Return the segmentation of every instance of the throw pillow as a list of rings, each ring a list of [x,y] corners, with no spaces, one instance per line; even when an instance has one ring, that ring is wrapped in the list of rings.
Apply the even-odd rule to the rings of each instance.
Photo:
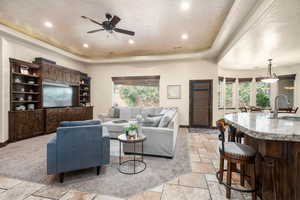
[[[168,127],[168,125],[173,118],[176,113],[176,110],[172,109],[169,109],[171,110],[167,110],[169,111],[165,113],[160,122],[158,126],[159,127]]]
[[[158,127],[159,124],[162,117],[160,116],[156,116],[158,117],[149,117],[145,118],[143,122],[143,126],[148,127]]]
[[[148,117],[161,117],[165,114],[148,114]]]

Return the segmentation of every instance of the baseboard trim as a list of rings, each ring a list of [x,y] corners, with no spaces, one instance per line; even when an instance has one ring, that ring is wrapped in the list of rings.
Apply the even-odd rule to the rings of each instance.
[[[0,148],[5,147],[9,142],[7,140],[6,142],[0,143]]]
[[[190,128],[190,126],[188,125],[179,125],[180,128]]]

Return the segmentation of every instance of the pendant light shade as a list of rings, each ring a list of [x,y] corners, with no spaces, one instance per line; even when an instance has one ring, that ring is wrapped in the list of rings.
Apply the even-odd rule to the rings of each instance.
[[[279,80],[276,74],[274,72],[272,75],[272,68],[271,70],[272,66],[272,59],[269,59],[268,62],[269,62],[268,67],[268,72],[267,77],[266,77],[260,81],[267,83],[274,83],[278,81]]]

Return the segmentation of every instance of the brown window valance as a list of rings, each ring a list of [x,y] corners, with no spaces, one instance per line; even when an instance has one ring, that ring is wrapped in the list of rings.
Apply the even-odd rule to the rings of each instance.
[[[112,77],[112,82],[113,80],[114,84],[130,85],[143,86],[159,86],[159,84],[160,76],[128,76],[124,77]]]
[[[295,80],[296,76],[296,74],[292,74],[288,75],[283,75],[277,77],[281,80]]]
[[[236,78],[229,78],[225,77],[225,79],[226,83],[235,82],[236,80]]]
[[[238,78],[238,81],[241,82],[251,82],[252,80],[252,78]]]

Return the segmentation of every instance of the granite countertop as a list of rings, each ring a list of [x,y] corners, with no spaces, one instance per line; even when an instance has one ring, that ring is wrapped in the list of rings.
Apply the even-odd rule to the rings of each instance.
[[[269,140],[282,141],[295,141],[300,142],[300,121],[296,121],[285,119],[270,119],[271,114],[267,113],[252,113],[242,113],[226,114],[224,118],[227,123],[239,129],[246,134],[252,137],[259,139]],[[279,114],[279,117],[284,116],[289,116],[292,114],[285,114],[281,113],[283,114]]]

